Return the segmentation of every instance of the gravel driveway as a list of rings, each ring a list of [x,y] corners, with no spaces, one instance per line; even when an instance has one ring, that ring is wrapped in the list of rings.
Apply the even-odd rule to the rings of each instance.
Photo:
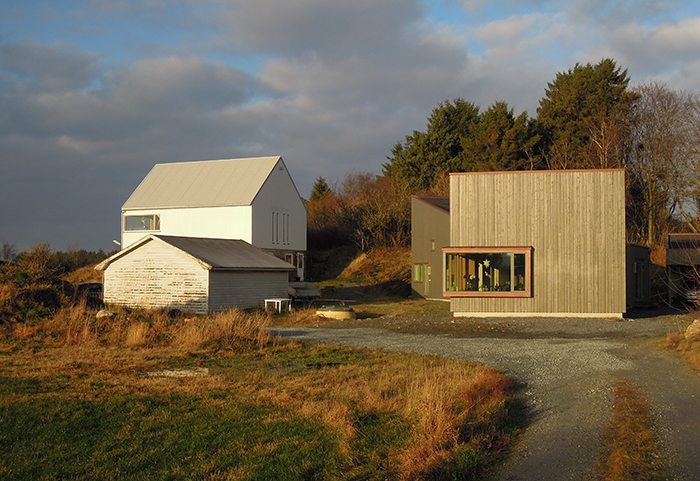
[[[474,361],[498,369],[523,384],[523,395],[529,408],[529,424],[509,462],[495,479],[504,480],[589,480],[595,478],[594,467],[602,452],[606,425],[610,420],[610,406],[613,384],[616,379],[628,379],[644,388],[653,410],[658,429],[675,480],[700,480],[700,375],[677,356],[653,347],[651,342],[688,326],[688,317],[669,315],[615,321],[595,319],[534,318],[516,319],[453,319],[448,311],[428,314],[404,314],[368,320],[333,322],[320,327],[293,327],[272,329],[276,335],[317,342],[438,355]]]

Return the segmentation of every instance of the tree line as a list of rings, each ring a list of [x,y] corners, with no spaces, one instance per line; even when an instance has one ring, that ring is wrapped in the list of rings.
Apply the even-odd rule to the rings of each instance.
[[[394,145],[380,176],[351,173],[332,187],[320,176],[315,183],[307,207],[309,214],[309,249],[320,249],[352,243],[361,250],[410,244],[410,194],[448,195],[450,172],[626,168],[626,209],[628,241],[653,247],[662,244],[667,233],[681,231],[700,232],[700,97],[697,93],[675,90],[662,83],[650,81],[631,88],[628,74],[611,59],[603,59],[597,64],[577,65],[559,74],[548,84],[534,118],[525,113],[516,116],[506,102],[498,101],[484,110],[466,99],[445,100],[431,111],[425,131],[415,131]]]

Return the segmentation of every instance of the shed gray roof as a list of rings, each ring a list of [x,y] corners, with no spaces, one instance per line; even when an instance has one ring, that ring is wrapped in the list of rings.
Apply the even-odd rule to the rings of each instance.
[[[278,162],[283,162],[280,156],[266,157],[217,160],[156,164],[123,205],[122,210],[185,207],[201,207],[251,205],[255,197]]]
[[[164,242],[180,250],[193,257],[202,263],[209,269],[244,270],[251,270],[290,271],[295,269],[292,265],[242,240],[201,238],[159,235],[151,234],[140,240],[97,265],[94,269],[105,270],[111,263],[148,242],[154,240]]]
[[[449,197],[445,196],[422,196],[416,195],[415,198],[423,202],[439,209],[449,214],[450,212],[450,201]]]

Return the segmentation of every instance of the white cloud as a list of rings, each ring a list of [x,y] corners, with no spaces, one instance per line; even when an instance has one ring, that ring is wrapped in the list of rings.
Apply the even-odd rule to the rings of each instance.
[[[700,57],[700,17],[694,17],[672,24],[663,24],[651,31],[651,40],[661,50],[665,53],[676,56],[690,56],[696,58]]]

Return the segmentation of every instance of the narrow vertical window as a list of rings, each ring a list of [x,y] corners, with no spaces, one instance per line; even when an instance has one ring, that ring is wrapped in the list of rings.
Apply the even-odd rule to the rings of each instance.
[[[290,214],[287,214],[286,221],[286,237],[287,243],[289,246],[290,242],[290,234],[289,230],[290,222]]]

